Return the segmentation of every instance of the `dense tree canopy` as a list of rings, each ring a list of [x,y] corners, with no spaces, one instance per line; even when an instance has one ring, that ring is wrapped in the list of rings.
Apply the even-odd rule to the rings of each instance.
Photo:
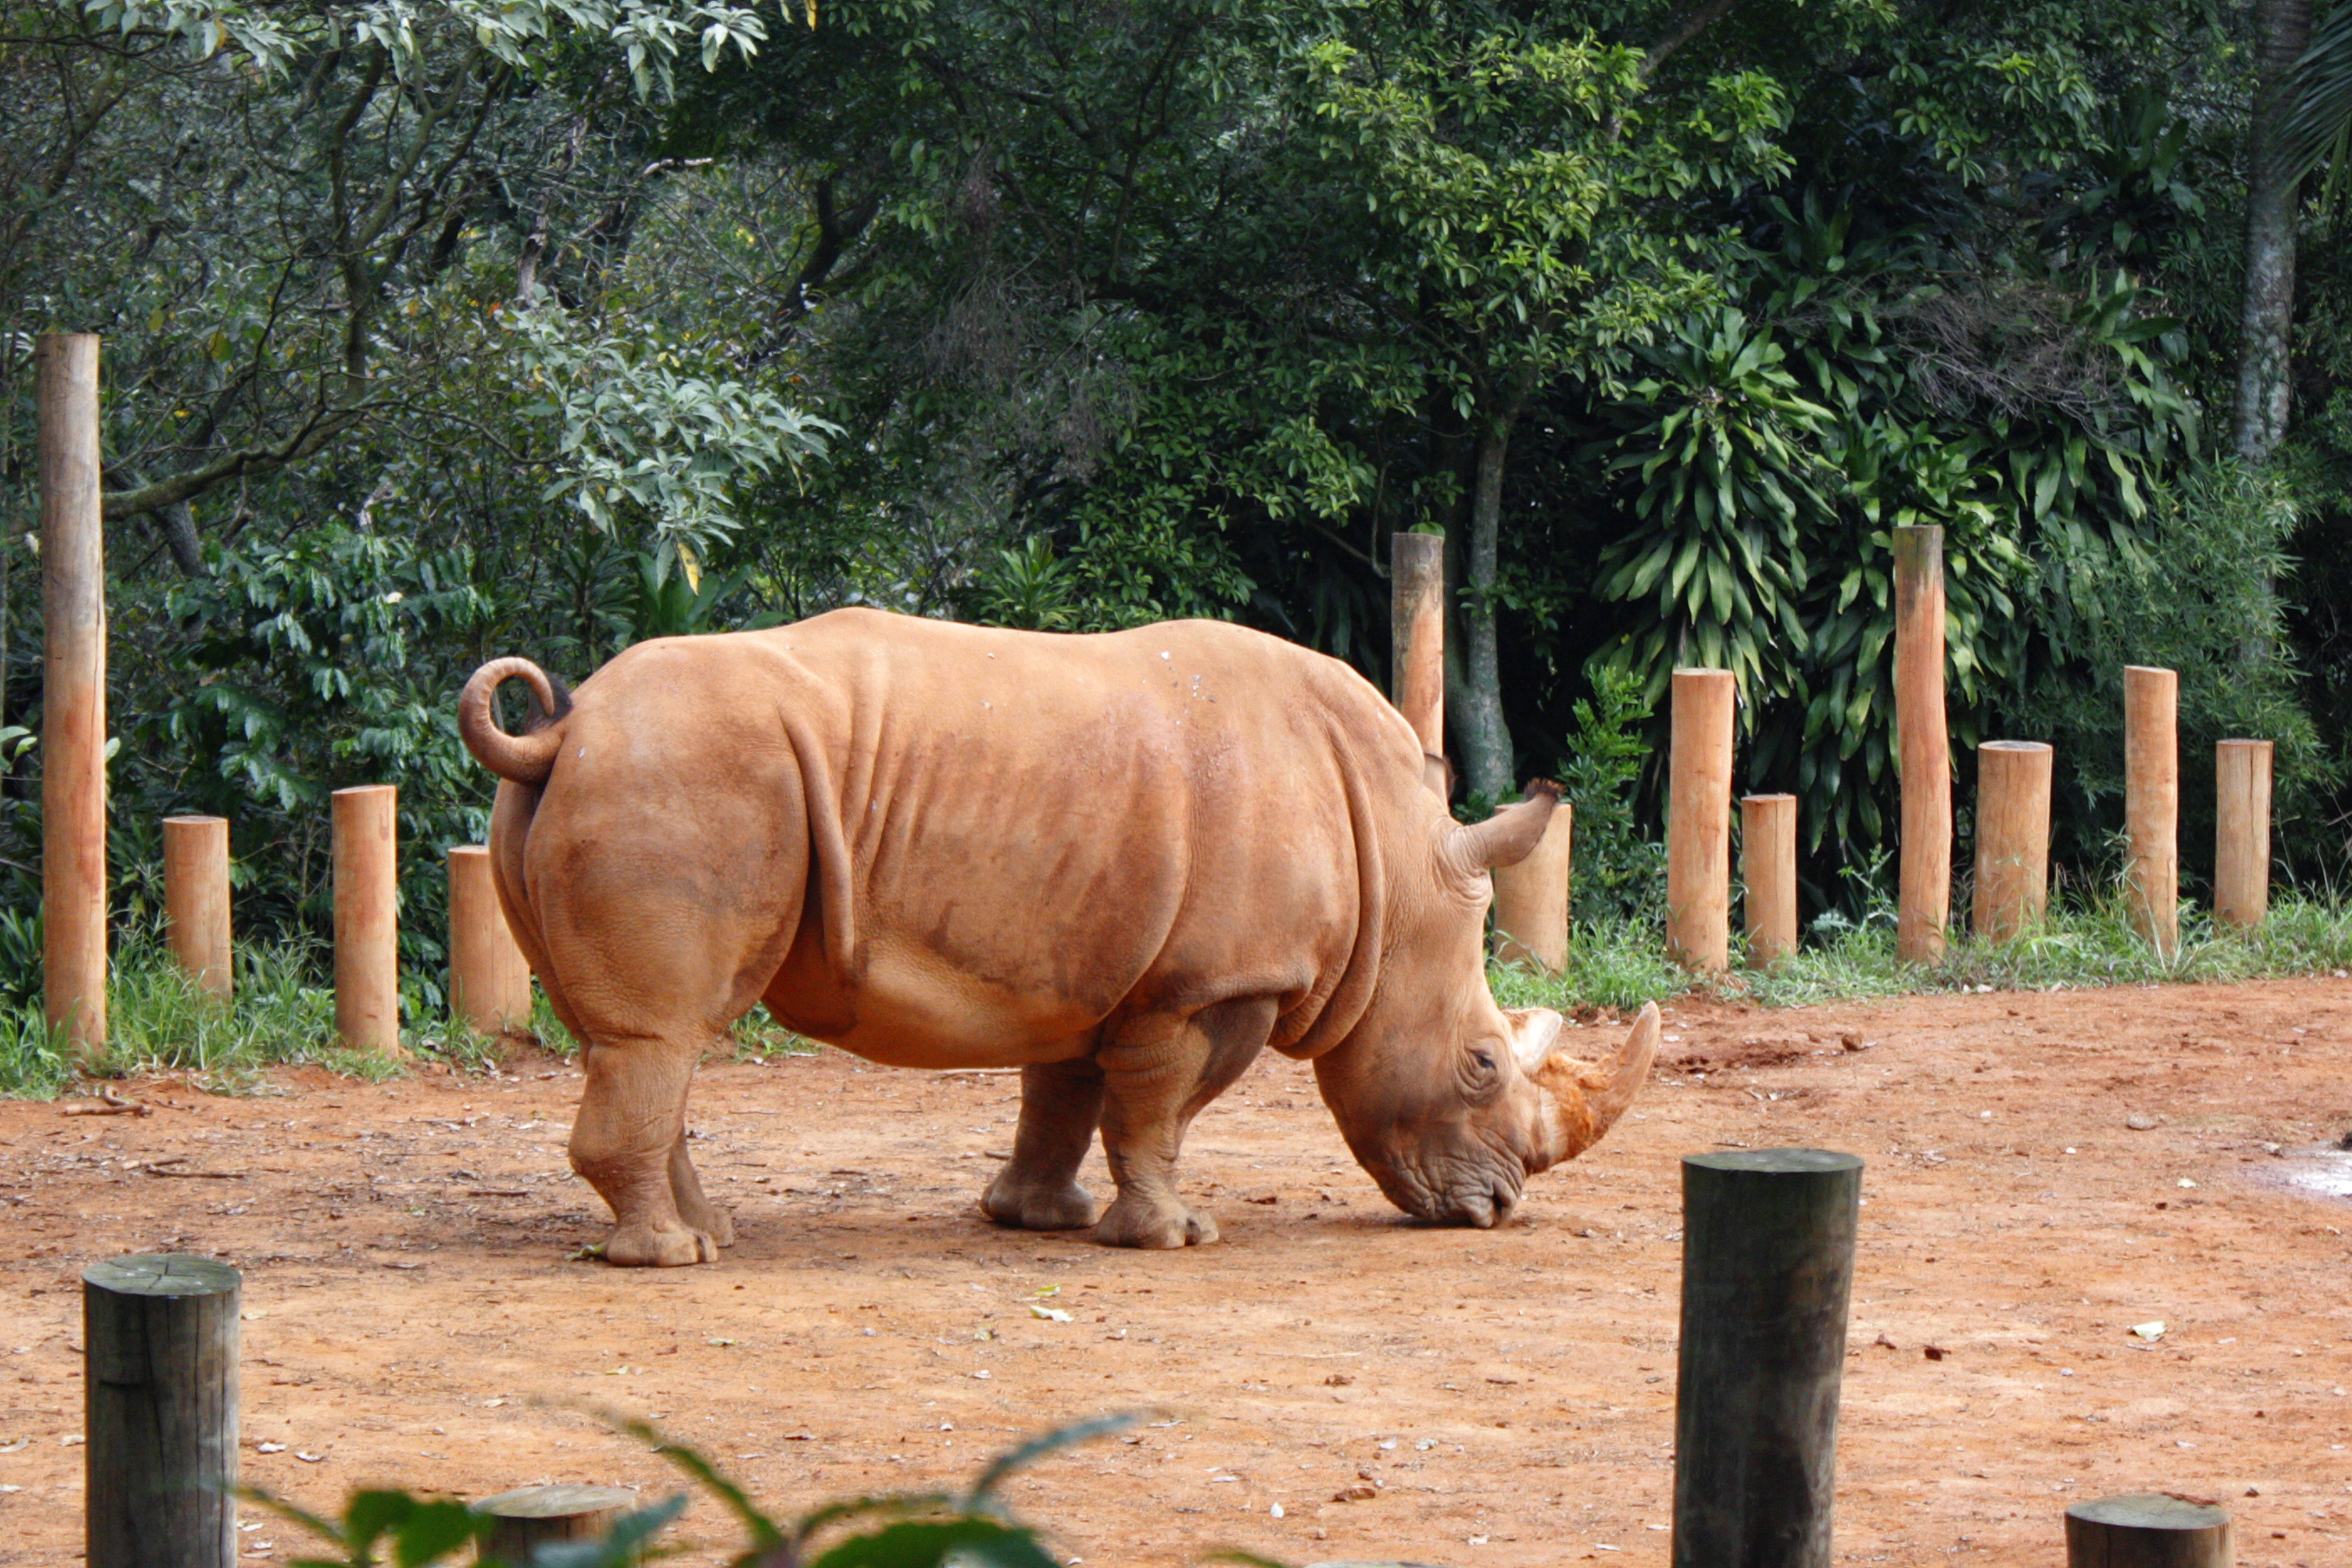
[[[400,782],[422,903],[438,848],[479,832],[488,792],[454,742],[449,698],[477,658],[520,651],[577,677],[639,637],[785,620],[850,602],[1073,631],[1187,614],[1244,618],[1386,675],[1387,539],[1406,528],[1444,531],[1453,587],[1448,717],[1471,812],[1537,773],[1591,780],[1606,741],[1575,706],[1640,715],[1683,661],[1733,668],[1743,693],[1742,786],[1799,792],[1815,893],[1836,900],[1891,834],[1889,527],[1940,522],[1949,555],[1956,749],[2000,732],[2056,739],[2070,760],[2061,857],[2096,874],[2114,823],[2119,665],[2180,668],[2190,766],[2221,732],[2278,738],[2288,847],[2321,872],[2352,731],[2352,280],[2336,257],[2340,14],[2322,13],[2309,62],[2279,74],[2275,2],[1942,5],[1891,0],[1360,4],[1350,0],[830,0],[819,6],[612,0],[0,0],[0,65],[13,130],[0,148],[0,723],[29,723],[39,707],[28,362],[38,331],[104,332],[123,871],[138,905],[152,817],[191,805],[233,816],[250,925],[313,930],[324,916],[323,792],[365,777]],[[2305,243],[2289,285],[2284,424],[2254,457],[2232,423],[2249,363],[2248,240],[2278,202]],[[36,755],[18,762],[5,807],[16,909],[31,910]]]

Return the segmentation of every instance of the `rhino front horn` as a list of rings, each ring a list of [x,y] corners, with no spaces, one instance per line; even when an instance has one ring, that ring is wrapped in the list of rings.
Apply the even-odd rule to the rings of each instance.
[[[1644,1005],[1625,1042],[1612,1055],[1594,1062],[1579,1061],[1555,1049],[1534,1074],[1537,1083],[1550,1096],[1555,1141],[1552,1163],[1573,1158],[1598,1142],[1625,1110],[1648,1078],[1661,1038],[1662,1025],[1657,1006],[1653,1003]]]

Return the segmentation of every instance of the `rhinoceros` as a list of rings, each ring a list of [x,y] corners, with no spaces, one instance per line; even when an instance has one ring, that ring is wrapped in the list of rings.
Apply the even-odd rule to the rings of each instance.
[[[733,1226],[701,1190],[683,1137],[689,1081],[702,1053],[757,1002],[790,1028],[881,1064],[932,1069],[1020,1067],[1023,1096],[1013,1150],[981,1198],[985,1215],[1009,1227],[1081,1229],[1109,1245],[1166,1248],[1216,1240],[1216,1223],[1179,1195],[1176,1162],[1189,1123],[1268,1047],[1307,1061],[1352,1152],[1398,1207],[1429,1221],[1489,1227],[1512,1214],[1528,1177],[1591,1147],[1622,1113],[1647,1075],[1659,1037],[1654,1007],[1599,1062],[1568,1058],[1555,1011],[1499,1008],[1485,977],[1487,869],[1528,854],[1557,802],[1549,788],[1482,823],[1457,825],[1428,786],[1416,732],[1364,679],[1341,661],[1229,623],[1191,620],[1094,636],[985,628],[855,608],[772,630],[656,639],[629,647],[572,693],[526,658],[495,658],[470,677],[458,701],[462,738],[499,784],[489,847],[509,924],[563,1024],[583,1043],[585,1089],[568,1152],[616,1219],[602,1256],[620,1266],[715,1261]],[[1076,1177],[1098,1128],[1118,1194],[1103,1212]],[[521,733],[499,726],[494,694],[518,678],[534,700]]]

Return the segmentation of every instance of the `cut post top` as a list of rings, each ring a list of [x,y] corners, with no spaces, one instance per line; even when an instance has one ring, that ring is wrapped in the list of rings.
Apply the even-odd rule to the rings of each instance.
[[[523,1488],[484,1499],[471,1505],[476,1512],[504,1518],[530,1519],[558,1519],[614,1509],[629,1510],[638,1502],[638,1495],[624,1489],[579,1484],[558,1484]]]
[[[2231,1516],[2226,1509],[2168,1494],[2127,1494],[2079,1502],[2066,1510],[2069,1516],[2087,1522],[2140,1530],[2196,1531],[2212,1530],[2230,1523]]]
[[[1980,742],[1979,750],[2032,754],[2053,752],[2051,743],[2025,741],[2002,740]]]
[[[236,1292],[242,1281],[238,1269],[215,1259],[178,1254],[131,1255],[100,1261],[86,1268],[82,1277],[86,1284],[117,1294],[174,1298],[216,1295]]]
[[[1864,1163],[1863,1157],[1850,1153],[1807,1148],[1781,1148],[1763,1150],[1724,1151],[1683,1156],[1683,1165],[1713,1171],[1769,1174],[1785,1173],[1816,1173],[1861,1170]]]

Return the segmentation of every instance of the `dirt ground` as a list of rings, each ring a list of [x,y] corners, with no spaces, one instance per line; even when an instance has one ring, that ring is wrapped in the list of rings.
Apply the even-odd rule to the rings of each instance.
[[[1673,1011],[1659,1079],[1600,1149],[1533,1182],[1521,1219],[1493,1232],[1428,1230],[1401,1219],[1348,1156],[1302,1066],[1269,1058],[1200,1121],[1186,1154],[1187,1184],[1219,1214],[1221,1245],[1150,1255],[990,1228],[974,1202],[1014,1119],[1014,1079],[888,1071],[838,1054],[705,1069],[692,1110],[706,1184],[735,1205],[741,1238],[719,1266],[634,1273],[569,1257],[603,1235],[601,1208],[562,1158],[578,1077],[551,1060],[497,1079],[421,1077],[377,1087],[290,1072],[254,1098],[215,1098],[160,1079],[129,1086],[152,1116],[73,1117],[59,1104],[0,1105],[0,1560],[59,1564],[80,1555],[79,1270],[111,1254],[173,1249],[221,1256],[244,1269],[247,1479],[316,1507],[365,1483],[482,1494],[547,1479],[671,1489],[667,1467],[592,1413],[639,1414],[706,1449],[780,1510],[848,1493],[951,1485],[1021,1436],[1071,1417],[1147,1409],[1154,1425],[1042,1464],[1010,1493],[1074,1563],[1172,1565],[1229,1545],[1293,1562],[1396,1556],[1455,1566],[1668,1560],[1681,1154],[1725,1146],[1819,1145],[1868,1159],[1840,1453],[1839,1557],[1855,1562],[2056,1564],[2069,1502],[2119,1491],[2172,1490],[2227,1503],[2245,1568],[2352,1563],[2352,1156],[2329,1152],[2352,1121],[2352,982],[1983,994],[1779,1012],[1695,1004]],[[678,1525],[704,1563],[736,1538],[706,1500]],[[247,1562],[276,1563],[300,1542],[266,1521],[244,1534]]]

